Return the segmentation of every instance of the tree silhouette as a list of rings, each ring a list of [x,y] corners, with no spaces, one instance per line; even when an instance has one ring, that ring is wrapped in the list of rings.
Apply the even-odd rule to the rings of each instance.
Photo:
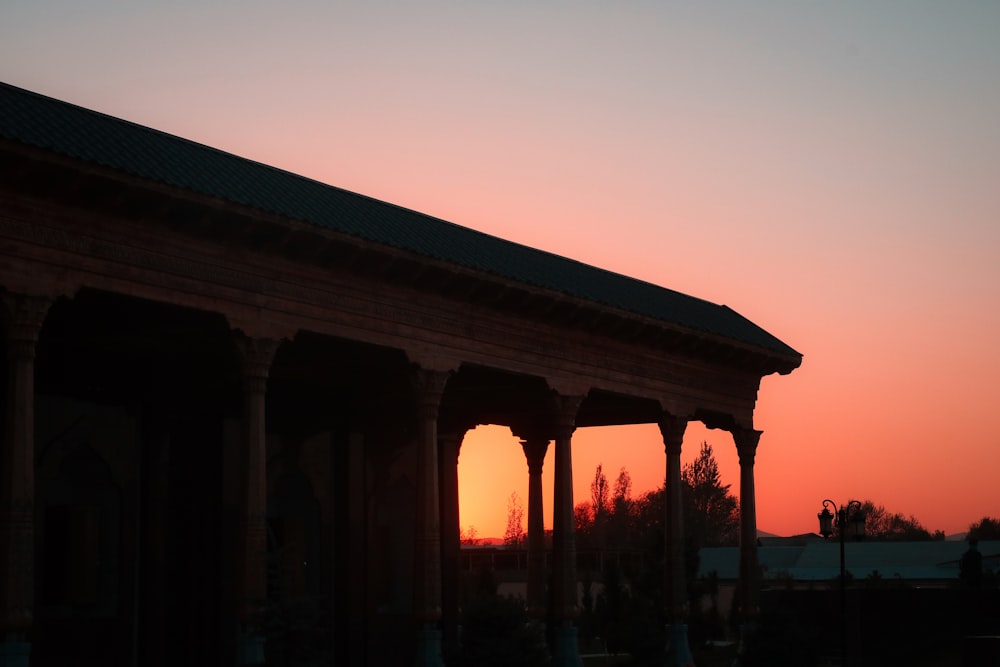
[[[524,516],[523,505],[516,491],[512,492],[508,500],[508,508],[507,523],[504,536],[504,544],[514,546],[521,545],[524,541],[525,535],[523,525],[523,518]]]
[[[622,509],[627,509],[628,504],[631,500],[631,491],[632,485],[631,478],[626,468],[623,466],[620,470],[618,477],[616,481],[612,500],[613,510],[616,514]]]
[[[992,540],[1000,540],[1000,519],[986,516],[976,522],[970,524],[966,539],[983,541]]]
[[[659,659],[663,639],[659,634],[663,620],[660,616],[663,607],[665,486],[631,498],[631,479],[626,469],[621,468],[612,491],[601,466],[597,466],[591,487],[591,498],[575,507],[578,546],[581,550],[610,548],[641,553],[641,558],[622,562],[620,569],[611,558],[600,573],[605,587],[597,598],[593,614],[587,617],[588,630],[609,640],[616,636],[622,650],[631,653],[635,664],[645,664],[637,656]],[[681,471],[685,542],[685,570],[692,598],[714,594],[711,584],[695,585],[699,549],[704,546],[725,546],[738,544],[739,517],[738,502],[722,482],[711,445],[703,442],[698,456]],[[721,626],[717,613],[710,611],[691,618],[693,635],[717,635]]]
[[[609,513],[611,509],[610,488],[605,474],[603,473],[602,464],[599,463],[596,468],[594,478],[591,483],[591,504],[593,515],[596,521]]]
[[[474,525],[470,525],[467,530],[460,529],[460,544],[464,545],[473,546],[479,545],[482,541],[475,526]]]
[[[580,503],[574,508],[578,545],[591,548],[601,548],[608,546],[646,550],[663,540],[664,486],[633,499],[631,495],[631,478],[624,466],[620,471],[612,491],[601,466],[597,465],[591,487],[590,501]],[[711,444],[703,442],[697,458],[682,468],[681,477],[685,535],[685,542],[695,550],[704,546],[728,546],[738,544],[739,518],[738,500],[729,492],[730,485],[723,484]],[[614,544],[608,544],[606,538],[610,537]],[[609,522],[613,529],[608,533]]]
[[[865,539],[880,541],[928,541],[945,538],[943,532],[937,530],[933,535],[912,515],[908,517],[900,513],[890,513],[883,505],[876,505],[871,499],[862,501],[860,511],[865,515]]]
[[[616,480],[611,503],[611,514],[607,534],[609,546],[627,547],[630,541],[632,504],[631,491],[632,484],[630,476],[626,468],[622,467]]]
[[[606,540],[608,518],[612,510],[612,502],[610,496],[610,488],[606,477],[603,471],[602,464],[597,464],[594,477],[591,483],[591,510],[592,526],[590,531],[593,545],[599,548],[607,547]]]
[[[685,530],[689,543],[696,548],[716,546],[738,545],[739,525],[739,512],[738,501],[729,491],[730,485],[722,483],[712,447],[708,442],[702,442],[699,454],[693,461],[682,468],[681,477],[684,488],[682,492],[685,502]]]

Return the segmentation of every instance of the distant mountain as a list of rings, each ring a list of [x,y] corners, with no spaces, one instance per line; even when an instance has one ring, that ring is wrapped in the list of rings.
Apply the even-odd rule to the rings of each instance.
[[[462,548],[466,548],[470,546],[479,547],[486,547],[499,546],[504,544],[504,539],[499,537],[477,537],[474,539],[476,540],[474,545],[470,545],[465,543],[462,544]]]

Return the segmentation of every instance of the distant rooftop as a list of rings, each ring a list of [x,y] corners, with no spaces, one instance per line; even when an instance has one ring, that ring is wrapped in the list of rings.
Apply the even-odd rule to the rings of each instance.
[[[801,364],[801,354],[730,308],[453,224],[418,212],[334,187],[165,133],[6,84],[0,83],[0,139],[50,152],[143,179],[206,196],[501,277],[532,286],[543,288],[668,323],[742,342],[782,360],[774,368],[787,373]]]
[[[884,579],[899,578],[912,581],[935,581],[954,580],[958,579],[960,559],[970,546],[963,541],[936,541],[908,542],[885,541],[850,542],[845,545],[845,567],[855,580],[864,579],[876,571]],[[785,546],[778,546],[779,540],[768,541],[771,546],[759,546],[758,557],[765,581],[789,579],[802,582],[828,581],[840,575],[839,542],[817,538],[813,540],[790,538]],[[739,570],[739,547],[720,547],[700,549],[699,577],[715,571],[721,580],[737,580]],[[984,541],[978,543],[978,550],[983,555],[983,570],[1000,570],[1000,541]]]

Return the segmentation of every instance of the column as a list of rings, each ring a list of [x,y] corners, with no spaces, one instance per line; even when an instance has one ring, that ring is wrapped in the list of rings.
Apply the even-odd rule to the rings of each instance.
[[[52,300],[33,296],[6,294],[2,297],[8,318],[7,338],[8,374],[6,425],[0,468],[0,585],[0,630],[3,634],[0,646],[0,667],[27,667],[31,648],[27,635],[33,624],[34,596],[34,364],[38,336]]]
[[[241,625],[240,646],[237,655],[241,665],[264,664],[263,638],[259,633],[258,626],[267,596],[267,555],[266,512],[267,508],[266,435],[265,420],[267,380],[272,360],[281,341],[264,338],[253,338],[240,335],[235,339],[242,359],[244,410],[243,414],[240,543],[237,589],[238,618]]]
[[[441,552],[442,637],[445,654],[450,654],[457,649],[460,594],[459,578],[460,572],[460,529],[458,467],[460,446],[468,429],[458,428],[439,434],[438,440],[440,449],[440,489]]]
[[[140,563],[141,592],[140,596],[139,641],[137,662],[145,667],[163,667],[166,663],[166,646],[169,639],[168,612],[164,601],[168,599],[168,553],[169,493],[170,437],[166,429],[165,418],[155,407],[151,407],[143,421],[144,430],[140,452],[143,501],[141,535],[144,553]]]
[[[441,652],[441,633],[438,625],[442,615],[441,566],[441,537],[438,487],[438,442],[437,425],[440,403],[450,374],[442,371],[417,369],[412,376],[416,392],[419,429],[417,448],[417,473],[416,538],[415,553],[416,563],[414,589],[414,610],[418,625],[416,665],[420,667],[444,667]]]
[[[553,653],[553,666],[558,667],[582,667],[582,662],[579,653],[576,628],[573,622],[578,614],[577,599],[575,529],[573,491],[571,437],[575,429],[576,414],[583,397],[554,395],[553,429],[555,442],[554,492],[553,525],[553,604],[552,615],[555,626]]]
[[[694,664],[688,641],[686,620],[687,614],[687,602],[685,573],[681,465],[680,461],[683,437],[687,424],[687,420],[665,414],[660,420],[659,425],[666,452],[666,475],[664,519],[664,602],[667,621],[668,653],[667,665],[685,667]]]
[[[747,428],[740,428],[732,431],[739,457],[740,469],[740,551],[738,596],[740,604],[740,617],[741,627],[740,649],[741,656],[745,650],[747,640],[755,629],[759,608],[759,578],[755,500],[754,473],[753,469],[756,451],[762,432]]]
[[[542,493],[542,469],[549,442],[547,438],[535,436],[521,440],[521,445],[527,460],[529,476],[527,534],[527,603],[529,616],[540,621],[544,620],[546,613],[546,586],[544,520]]]
[[[346,659],[338,662],[335,658],[334,664],[362,665],[368,664],[368,651],[369,619],[367,611],[367,583],[369,579],[368,545],[372,542],[368,522],[369,507],[367,489],[369,485],[366,449],[368,443],[361,432],[350,431],[347,438],[345,493],[346,506],[346,526],[344,532],[337,532],[347,553],[343,573],[346,584],[340,591],[346,591],[346,599],[334,601],[342,605],[341,624],[337,629],[342,632],[346,645]]]

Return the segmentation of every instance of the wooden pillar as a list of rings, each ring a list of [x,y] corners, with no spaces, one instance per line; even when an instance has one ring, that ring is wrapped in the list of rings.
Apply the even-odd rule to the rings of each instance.
[[[450,654],[457,649],[460,594],[459,576],[460,572],[460,528],[458,466],[460,446],[468,429],[460,428],[439,435],[440,455],[440,489],[441,552],[442,638],[446,654]]]
[[[265,338],[253,338],[241,335],[235,338],[242,360],[243,390],[241,507],[240,512],[240,543],[237,591],[238,618],[241,624],[241,646],[238,654],[240,665],[264,664],[263,639],[258,632],[259,617],[266,603],[267,593],[267,539],[266,514],[267,508],[266,433],[265,419],[266,403],[266,386],[271,363],[281,341]]]
[[[368,612],[368,591],[369,573],[368,546],[372,541],[369,532],[368,516],[369,512],[368,495],[369,484],[366,451],[367,442],[361,432],[351,431],[347,437],[347,450],[345,454],[346,477],[344,481],[344,489],[346,524],[343,531],[338,533],[342,541],[342,550],[347,552],[342,563],[342,575],[347,585],[340,588],[343,592],[346,588],[346,597],[333,601],[342,612],[341,616],[344,620],[338,628],[346,639],[340,643],[346,645],[338,656],[347,658],[334,664],[368,665],[370,618]]]
[[[542,475],[544,460],[549,443],[549,439],[535,436],[520,441],[527,460],[529,476],[527,543],[527,603],[529,615],[538,620],[544,619],[546,614],[546,593],[545,548]]]
[[[150,667],[163,667],[167,661],[167,644],[169,637],[168,609],[165,603],[169,596],[168,581],[168,552],[170,441],[162,416],[146,419],[142,449],[140,454],[143,480],[142,525],[143,555],[140,574],[142,583],[139,630],[140,636],[138,655],[139,664]]]
[[[740,619],[744,629],[740,634],[744,634],[756,623],[759,607],[757,532],[755,501],[754,468],[755,454],[762,432],[745,428],[734,430],[733,435],[739,456],[740,468],[740,551],[739,585]]]
[[[665,414],[660,420],[659,425],[666,452],[666,480],[664,506],[664,604],[667,621],[668,653],[667,665],[682,667],[693,665],[687,634],[687,600],[684,555],[683,509],[681,473],[681,454],[683,438],[688,420]]]
[[[38,336],[50,304],[50,299],[23,295],[5,294],[3,298],[8,318],[7,338],[8,372],[6,422],[0,470],[0,589],[0,667],[28,666],[30,649],[26,634],[32,629],[34,605],[34,494],[34,362]]]
[[[555,625],[553,664],[557,667],[578,667],[582,665],[577,642],[577,629],[573,623],[578,614],[576,571],[576,557],[571,438],[574,431],[577,412],[583,397],[554,395],[553,427],[555,447],[553,529],[553,608],[551,612]]]
[[[439,624],[442,614],[441,569],[441,540],[438,471],[438,443],[437,426],[440,404],[450,372],[418,369],[412,374],[417,396],[419,428],[417,447],[417,486],[414,609],[418,626],[416,663],[418,667],[443,667]]]

